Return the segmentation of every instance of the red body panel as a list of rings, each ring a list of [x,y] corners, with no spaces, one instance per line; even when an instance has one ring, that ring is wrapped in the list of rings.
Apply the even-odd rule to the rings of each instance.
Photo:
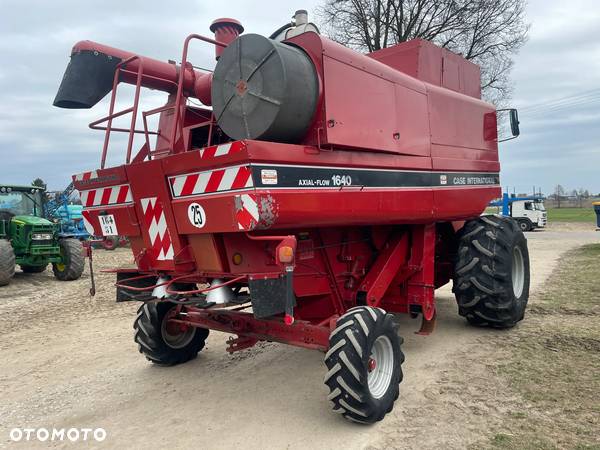
[[[400,44],[370,53],[368,56],[381,62],[393,68],[425,82],[452,90],[480,99],[481,95],[480,68],[475,64],[449,51],[422,39],[415,39]]]

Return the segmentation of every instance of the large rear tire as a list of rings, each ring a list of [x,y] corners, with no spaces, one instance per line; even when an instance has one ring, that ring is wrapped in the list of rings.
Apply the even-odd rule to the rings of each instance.
[[[527,242],[519,225],[514,219],[500,216],[483,216],[466,223],[459,236],[458,261],[455,267],[454,290],[457,299],[460,315],[465,317],[470,324],[498,328],[511,328],[523,319],[529,295],[530,269]]]
[[[139,351],[152,363],[163,366],[169,366],[184,363],[195,358],[202,349],[209,334],[208,329],[189,326],[185,328],[180,328],[169,324],[168,320],[177,305],[167,302],[160,302],[156,303],[145,303],[138,310],[138,314],[134,323],[135,334],[134,339],[138,345]]]
[[[0,286],[4,286],[9,284],[14,275],[16,266],[15,261],[15,255],[12,246],[9,241],[5,239],[0,239]]]
[[[367,424],[379,421],[392,410],[394,403],[399,395],[399,386],[403,376],[401,368],[404,358],[400,347],[403,341],[398,335],[398,326],[393,321],[393,316],[378,308],[362,306],[351,309],[337,320],[337,326],[331,333],[329,342],[330,347],[324,359],[328,369],[324,381],[330,391],[328,398],[333,404],[334,411],[353,421]]]
[[[84,270],[85,264],[85,260],[82,243],[77,239],[69,238],[59,240],[59,244],[61,252],[62,262],[52,264],[54,276],[59,280],[64,281],[72,281],[80,278]]]

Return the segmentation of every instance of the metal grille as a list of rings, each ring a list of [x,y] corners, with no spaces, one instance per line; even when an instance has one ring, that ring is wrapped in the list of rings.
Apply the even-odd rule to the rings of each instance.
[[[53,246],[54,243],[53,240],[32,240],[32,246]]]

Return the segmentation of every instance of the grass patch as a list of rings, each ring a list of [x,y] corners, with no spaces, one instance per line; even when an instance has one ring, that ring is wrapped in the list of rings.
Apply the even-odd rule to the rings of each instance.
[[[531,310],[545,312],[542,310],[570,313],[576,313],[584,315],[595,314],[600,314],[600,244],[590,244],[570,252],[565,259],[553,273],[549,279],[548,286],[537,298]]]
[[[487,207],[484,212],[484,214],[493,215],[501,214],[502,210],[501,208],[497,207]]]
[[[553,208],[547,210],[548,220],[554,222],[585,222],[596,223],[596,215],[593,208]]]
[[[497,365],[497,372],[523,400],[522,409],[508,414],[502,430],[498,430],[489,440],[490,448],[513,449],[545,449],[560,448],[600,450],[600,243],[583,247],[567,254],[549,282],[544,292],[537,296],[531,307],[525,320],[515,332],[500,339],[500,346],[507,350],[508,359]]]
[[[537,436],[530,436],[525,442],[521,436],[517,436],[501,433],[494,435],[491,442],[493,448],[521,450],[545,450],[554,449],[558,448],[554,444],[543,437]]]

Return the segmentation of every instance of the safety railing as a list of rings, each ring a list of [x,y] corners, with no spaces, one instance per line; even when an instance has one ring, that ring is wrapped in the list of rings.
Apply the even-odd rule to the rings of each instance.
[[[129,133],[126,155],[126,164],[131,162],[132,151],[135,134],[144,134],[144,145],[134,160],[142,159],[146,156],[155,154],[178,153],[177,142],[177,135],[183,137],[184,131],[184,123],[182,103],[184,95],[183,91],[185,72],[188,67],[187,57],[190,42],[195,39],[221,47],[227,47],[225,43],[197,34],[192,34],[185,38],[180,69],[177,82],[144,74],[144,59],[137,54],[121,62],[116,66],[108,115],[89,124],[90,129],[105,130],[105,136],[101,159],[101,168],[105,168],[109,145],[111,132],[122,132]],[[147,111],[142,111],[143,129],[136,129],[136,124],[138,113],[141,88],[143,79],[152,79],[173,85],[176,89],[175,102]],[[151,150],[149,135],[159,136],[160,132],[148,130],[148,116],[174,109],[174,114],[170,138],[163,136],[167,143],[167,148]],[[136,80],[133,106],[115,113],[115,108],[118,86],[120,82],[120,75],[122,71],[135,76]],[[132,113],[130,128],[113,127],[113,119]],[[209,125],[208,140],[209,146],[212,138],[214,115],[211,115],[211,120],[204,125]],[[127,65],[136,60],[138,61],[138,70],[134,72],[126,69]],[[106,126],[100,125],[107,122]]]
[[[178,127],[179,126],[180,135],[183,136],[183,124],[184,120],[180,119],[181,111],[181,103],[183,96],[183,89],[184,71],[188,64],[187,62],[187,58],[190,42],[195,39],[225,48],[227,44],[196,34],[192,34],[187,36],[184,42],[181,64],[181,69],[179,73],[178,87],[175,104],[175,115],[173,123],[173,128],[171,138],[172,151],[175,152],[175,140],[177,135]],[[208,145],[210,145],[213,130],[212,123],[214,120],[214,116],[211,116],[211,124],[209,130]]]

